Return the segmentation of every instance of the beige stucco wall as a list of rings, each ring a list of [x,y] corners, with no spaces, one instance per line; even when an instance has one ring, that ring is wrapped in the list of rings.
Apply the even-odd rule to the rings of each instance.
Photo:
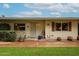
[[[30,37],[34,36],[33,35],[31,32],[31,23],[35,23],[36,25],[36,30],[35,35],[36,33],[36,38],[43,33],[41,32],[44,31],[44,24],[45,26],[44,22],[46,21],[40,21],[36,20],[38,21],[33,20],[29,21],[25,20],[22,21],[18,20],[20,21],[17,20],[15,21],[5,21],[5,22],[10,24],[11,28],[12,29],[8,31],[15,31],[16,33],[17,35],[17,39],[21,36],[23,38],[25,34],[26,36],[29,40],[36,40]],[[25,27],[26,27],[25,31],[17,31],[19,30],[16,31],[14,29],[14,23],[25,23]]]
[[[45,31],[45,35],[46,39],[50,39],[54,40],[58,37],[60,37],[64,40],[65,38],[66,40],[68,36],[72,36],[75,40],[78,34],[78,21],[73,21],[75,20],[69,22],[73,22],[72,23],[72,31],[52,31],[52,20],[40,21],[38,19],[37,21],[33,20],[27,21],[28,20],[23,21],[25,20],[17,20],[15,21],[4,21],[10,24],[11,26],[11,30],[9,31],[14,31],[14,23],[25,23],[25,27],[26,27],[25,31],[15,31],[17,35],[17,37],[18,39],[21,35],[23,37],[25,34],[27,38],[31,40],[30,36],[31,37],[32,36],[31,33],[31,24],[32,22],[36,23],[36,38],[39,37],[37,36],[42,34],[42,31],[46,30]],[[53,20],[55,22],[68,22],[70,21],[68,20],[58,20],[60,21],[56,20]],[[33,40],[35,40],[34,38]],[[48,24],[49,24],[49,25],[48,26]]]
[[[53,39],[54,41],[57,37],[61,37],[64,41],[65,38],[66,40],[68,36],[72,36],[75,40],[77,38],[78,32],[78,21],[71,21],[70,22],[72,22],[72,31],[52,31],[52,21],[46,21],[45,24],[46,22],[45,26],[46,25],[45,27],[46,31],[45,29],[46,36],[44,36],[48,39]],[[54,20],[54,22],[69,22],[69,21],[70,20],[61,20],[57,21],[59,20]],[[46,24],[51,24],[49,26]]]

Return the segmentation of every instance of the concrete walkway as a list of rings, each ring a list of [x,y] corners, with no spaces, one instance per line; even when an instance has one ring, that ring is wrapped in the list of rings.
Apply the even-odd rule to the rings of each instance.
[[[24,42],[0,42],[0,47],[79,47],[79,41],[49,41],[43,40],[45,41],[40,41],[36,40],[38,41],[30,40],[28,40]]]

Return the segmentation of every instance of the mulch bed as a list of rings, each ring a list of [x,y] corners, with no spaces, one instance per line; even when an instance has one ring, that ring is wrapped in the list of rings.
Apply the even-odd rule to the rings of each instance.
[[[79,41],[45,41],[47,40],[43,41],[39,40],[41,41],[35,40],[37,41],[33,40],[27,40],[24,42],[0,42],[0,47],[79,47]]]

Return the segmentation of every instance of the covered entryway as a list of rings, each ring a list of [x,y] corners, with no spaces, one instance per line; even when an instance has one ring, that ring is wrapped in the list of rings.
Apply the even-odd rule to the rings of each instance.
[[[36,38],[36,23],[35,22],[31,22],[31,24],[30,29],[31,27],[30,31],[31,33],[30,34],[31,38]]]
[[[29,22],[30,24],[30,38],[33,39],[31,38],[35,39],[33,38],[37,39],[39,35],[40,36],[46,37],[45,36],[45,25],[44,21],[32,21],[34,22]]]

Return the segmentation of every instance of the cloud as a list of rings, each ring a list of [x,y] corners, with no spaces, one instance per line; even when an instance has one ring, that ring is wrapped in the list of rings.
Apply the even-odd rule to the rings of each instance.
[[[8,4],[3,4],[3,8],[8,9],[10,8],[10,5]]]
[[[12,17],[38,17],[42,16],[42,12],[35,10],[34,10],[30,12],[25,11],[19,12],[18,13],[13,15]]]
[[[28,4],[28,3],[23,5],[26,7],[28,7],[33,9],[42,10],[47,10],[55,12],[67,12],[65,13],[74,12],[79,12],[79,4],[75,3],[49,3],[51,4],[47,3],[30,3]]]
[[[73,14],[76,15],[77,13],[79,13],[79,3],[26,3],[26,4],[23,4],[23,6],[22,7],[25,9],[25,11],[23,11],[19,9],[19,11],[12,15],[12,17],[61,17],[61,16],[66,16],[67,15],[69,16],[69,15],[73,15]],[[10,8],[10,5],[9,4],[3,4],[3,7],[7,9]],[[13,10],[13,11],[16,11],[16,10]],[[32,10],[31,12],[30,10]],[[29,10],[29,9],[31,9]],[[29,11],[28,11],[29,10]]]
[[[61,17],[61,13],[57,12],[54,12],[50,13],[53,17]]]
[[[44,9],[48,9],[49,5],[50,6],[52,5],[48,3],[28,3],[23,5],[25,6],[23,7],[30,7],[31,8],[43,10]]]

